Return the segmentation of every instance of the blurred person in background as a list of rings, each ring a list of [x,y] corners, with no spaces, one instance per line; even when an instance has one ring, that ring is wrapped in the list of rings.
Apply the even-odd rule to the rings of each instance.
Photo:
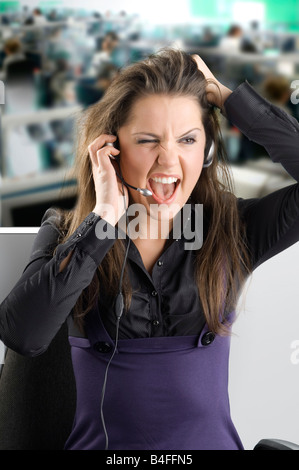
[[[249,52],[253,52],[253,53],[257,52],[257,49],[252,41],[249,36],[245,34],[242,28],[238,25],[231,25],[227,33],[224,37],[220,39],[219,46],[223,51],[228,53]]]
[[[3,61],[3,77],[5,78],[8,66],[13,63],[24,60],[26,58],[24,53],[22,50],[22,45],[20,41],[17,37],[13,37],[8,39],[7,39],[4,44],[4,51],[6,55]]]
[[[35,8],[33,11],[33,21],[35,25],[44,25],[47,23],[47,19],[46,18],[42,13],[42,12],[39,8]]]
[[[104,37],[101,43],[100,49],[94,53],[91,63],[90,74],[95,76],[99,73],[102,66],[108,63],[113,63],[113,59],[112,54],[118,45],[119,41],[118,35],[114,32],[110,30]]]
[[[291,111],[289,104],[291,92],[290,84],[286,77],[280,76],[270,76],[266,78],[262,86],[264,93],[266,98],[274,104],[282,109],[286,112],[290,113]]]
[[[104,94],[118,73],[118,69],[112,63],[110,64],[106,64],[102,67],[101,68],[98,74],[96,81],[96,85],[102,92]]]
[[[242,28],[238,25],[231,25],[226,35],[220,39],[219,43],[219,47],[224,51],[229,52],[239,52],[241,49],[242,40],[243,36],[243,32]]]
[[[52,29],[51,29],[47,38],[47,40],[45,46],[46,55],[48,60],[54,60],[58,57],[63,53],[65,53],[67,49],[66,48],[65,41],[62,35],[63,31],[62,27],[56,27]]]
[[[54,9],[52,9],[49,14],[47,18],[49,22],[50,21],[59,21],[59,16],[56,10]]]
[[[118,68],[111,63],[103,64],[100,70],[95,78],[91,80],[90,78],[80,77],[78,78],[76,86],[76,92],[78,101],[85,107],[87,107],[95,103],[102,98],[108,88],[118,73]]]
[[[66,58],[58,58],[55,63],[55,70],[51,76],[50,81],[49,88],[52,95],[52,102],[53,106],[64,106],[66,103],[66,87],[70,69],[68,62]]]
[[[209,47],[210,46],[216,46],[218,42],[218,40],[217,35],[214,34],[212,28],[208,26],[207,26],[203,28],[200,44],[203,46]]]
[[[20,14],[19,19],[21,24],[26,24],[27,20],[32,17],[30,13],[29,8],[27,5],[24,5]]]

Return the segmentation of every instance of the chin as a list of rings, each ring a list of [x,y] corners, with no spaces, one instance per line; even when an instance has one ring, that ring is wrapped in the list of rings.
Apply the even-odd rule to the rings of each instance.
[[[150,204],[150,216],[154,219],[158,220],[163,221],[171,220],[178,214],[182,207],[182,205],[177,202],[176,203],[168,204],[157,204],[159,203]]]

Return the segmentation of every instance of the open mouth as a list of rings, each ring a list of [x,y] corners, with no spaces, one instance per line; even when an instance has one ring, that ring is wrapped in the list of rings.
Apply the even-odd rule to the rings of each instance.
[[[149,188],[152,192],[153,198],[159,203],[170,204],[175,198],[176,192],[178,187],[180,183],[180,179],[175,176],[157,176],[149,178],[148,183]]]

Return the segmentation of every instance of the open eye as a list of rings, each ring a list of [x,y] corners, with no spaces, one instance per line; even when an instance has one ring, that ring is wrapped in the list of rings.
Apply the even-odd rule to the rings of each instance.
[[[196,139],[193,137],[185,137],[183,138],[179,141],[187,144],[192,144],[196,142]]]

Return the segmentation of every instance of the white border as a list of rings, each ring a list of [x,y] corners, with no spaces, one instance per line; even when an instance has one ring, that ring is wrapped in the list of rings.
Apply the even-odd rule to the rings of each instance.
[[[40,227],[0,227],[0,234],[3,233],[7,234],[8,233],[14,234],[15,233],[37,233]]]

